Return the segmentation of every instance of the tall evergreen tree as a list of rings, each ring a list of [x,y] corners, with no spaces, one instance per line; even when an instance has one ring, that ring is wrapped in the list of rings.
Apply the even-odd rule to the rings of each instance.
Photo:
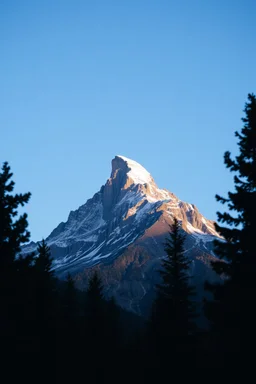
[[[153,306],[152,319],[154,329],[159,342],[167,345],[171,342],[173,345],[173,351],[183,349],[188,345],[190,337],[194,333],[195,326],[196,308],[193,300],[194,288],[190,283],[189,268],[190,262],[184,254],[184,248],[185,236],[182,232],[181,225],[177,218],[174,218],[173,223],[170,228],[169,237],[166,241],[165,251],[167,256],[163,260],[160,272],[162,279],[162,283],[157,285],[157,297]]]
[[[47,245],[44,239],[39,243],[37,248],[38,254],[35,260],[35,269],[36,273],[35,275],[36,279],[35,286],[36,284],[37,304],[37,308],[39,319],[42,321],[46,321],[53,317],[56,309],[54,306],[56,304],[55,299],[55,285],[54,272],[52,268],[52,264],[53,260],[50,249]]]
[[[233,274],[233,270],[239,263],[239,271],[241,267],[241,260],[245,260],[242,265],[251,265],[255,263],[254,250],[255,252],[255,245],[254,238],[256,226],[256,129],[256,96],[250,93],[244,111],[246,116],[241,119],[245,123],[240,133],[235,131],[235,135],[238,139],[239,155],[234,159],[231,158],[231,154],[227,151],[224,156],[224,162],[231,172],[235,172],[234,179],[235,192],[229,192],[227,199],[216,194],[216,199],[223,204],[227,204],[229,211],[223,213],[217,212],[219,223],[226,223],[229,227],[216,224],[216,229],[227,242],[216,242],[216,251],[219,256],[226,259],[230,263],[216,263],[217,269],[220,265],[225,268],[225,272],[228,276]],[[232,210],[236,215],[230,214]]]
[[[111,348],[114,354],[116,351],[120,342],[120,330],[119,326],[120,320],[120,309],[116,303],[116,299],[112,296],[108,302],[106,304],[106,317],[107,339],[107,344],[111,345]]]
[[[18,206],[24,206],[29,200],[31,195],[30,193],[20,194],[13,194],[15,183],[11,179],[13,175],[10,170],[10,167],[6,161],[2,167],[2,172],[0,172],[0,275],[1,292],[8,285],[13,284],[13,275],[17,270],[17,265],[15,262],[21,249],[21,245],[25,243],[29,240],[30,234],[27,229],[28,225],[26,212],[15,221],[15,218],[18,214]]]
[[[87,291],[86,310],[86,315],[89,323],[89,327],[92,335],[95,334],[95,337],[100,334],[104,325],[102,322],[104,316],[105,306],[105,302],[103,292],[103,286],[100,278],[97,272],[95,271],[89,280],[88,285]]]
[[[43,238],[42,242],[38,244],[38,248],[37,249],[38,253],[38,257],[36,258],[35,265],[37,272],[43,276],[45,276],[50,279],[54,276],[54,272],[52,269],[52,265],[53,259],[51,255],[51,251],[49,247],[47,245],[44,239]]]
[[[51,370],[55,371],[56,365],[56,337],[58,308],[58,304],[56,286],[56,281],[54,276],[54,272],[52,268],[52,261],[51,252],[44,239],[39,243],[37,248],[38,254],[35,261],[35,292],[36,296],[35,298],[36,302],[35,304],[36,310],[37,328],[36,335],[38,339],[37,347],[40,358],[39,361],[47,354],[48,363],[44,370],[46,378]]]
[[[256,298],[255,280],[256,270],[255,243],[256,225],[256,96],[250,93],[244,111],[246,116],[242,118],[244,124],[241,133],[235,132],[238,142],[239,152],[235,159],[231,158],[230,152],[226,152],[224,156],[224,162],[229,170],[234,173],[234,192],[229,192],[227,199],[216,195],[217,201],[227,205],[229,211],[222,213],[218,212],[219,224],[216,224],[216,228],[225,241],[216,241],[215,253],[221,258],[219,262],[213,263],[213,267],[218,274],[224,276],[224,283],[220,285],[207,285],[214,295],[214,301],[206,303],[206,313],[212,324],[213,339],[218,352],[225,356],[233,356],[233,362],[252,347],[254,347],[256,342],[255,324],[256,320],[255,310]]]
[[[57,328],[58,332],[58,346],[57,369],[60,382],[70,382],[79,374],[78,367],[84,363],[80,360],[82,354],[79,347],[79,343],[81,343],[81,330],[79,326],[80,324],[78,320],[79,318],[77,295],[77,292],[75,287],[75,283],[70,273],[68,273],[66,277],[66,282],[61,292],[62,296],[60,317]]]
[[[0,300],[1,304],[0,315],[0,344],[5,356],[14,366],[19,362],[20,369],[22,365],[21,362],[23,356],[26,355],[27,349],[25,346],[29,344],[28,330],[29,318],[28,311],[30,303],[30,289],[29,284],[32,269],[33,255],[29,256],[25,259],[19,256],[21,250],[21,246],[29,240],[30,234],[27,228],[28,225],[26,212],[18,217],[18,210],[20,206],[24,206],[30,200],[31,193],[19,194],[14,194],[15,183],[12,179],[13,175],[7,162],[5,162],[0,173]],[[2,361],[2,367],[5,368],[9,365]]]
[[[66,289],[64,295],[64,314],[66,318],[67,322],[72,322],[76,314],[76,291],[75,284],[74,280],[69,272],[68,273],[66,279]]]
[[[62,306],[62,313],[61,311],[62,319],[62,323],[64,331],[66,335],[66,340],[65,340],[68,344],[73,345],[75,331],[77,330],[78,306],[77,295],[77,291],[75,287],[75,283],[70,273],[68,271],[66,278],[66,283],[65,288],[63,293]],[[62,335],[59,336],[62,338]]]
[[[88,281],[88,286],[87,291],[88,297],[94,301],[94,298],[96,301],[100,301],[103,300],[104,297],[103,292],[103,286],[100,278],[98,273],[95,271]]]
[[[102,282],[96,270],[89,279],[86,295],[86,323],[85,336],[88,350],[90,351],[89,356],[87,353],[88,368],[93,371],[95,381],[102,382],[105,372],[106,364],[105,366],[107,349],[106,348],[106,326],[105,317],[106,303],[104,299]],[[96,368],[100,366],[100,371]]]
[[[103,347],[106,352],[104,360],[105,368],[105,375],[113,380],[113,382],[119,382],[120,378],[118,369],[113,369],[113,365],[112,363],[114,360],[119,369],[120,360],[124,358],[121,349],[120,315],[120,309],[117,304],[113,296],[109,300],[105,302],[104,325],[105,329],[103,343],[104,343]],[[122,358],[119,360],[121,354]]]

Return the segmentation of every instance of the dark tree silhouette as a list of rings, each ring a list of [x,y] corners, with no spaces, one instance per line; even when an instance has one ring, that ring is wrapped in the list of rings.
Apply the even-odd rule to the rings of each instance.
[[[181,361],[188,366],[192,362],[193,354],[192,350],[194,343],[194,337],[196,329],[195,321],[197,314],[195,302],[193,297],[195,293],[190,281],[189,270],[190,262],[184,253],[184,248],[185,236],[182,232],[181,224],[175,217],[173,223],[170,227],[169,238],[166,239],[165,247],[166,255],[162,262],[162,268],[160,272],[162,279],[162,283],[157,285],[157,296],[153,306],[149,336],[151,347],[151,358],[153,358],[152,365],[155,364],[155,373],[158,377],[160,372],[165,377],[169,368],[168,361],[172,361],[172,369],[175,370],[180,366]]]
[[[113,353],[115,353],[118,347],[120,335],[119,323],[120,321],[120,309],[116,303],[116,299],[112,296],[110,300],[106,303],[106,318],[107,338],[106,342],[110,347],[112,349]]]
[[[57,325],[58,333],[58,355],[57,364],[58,376],[61,382],[69,382],[79,375],[80,371],[77,367],[84,366],[84,362],[80,360],[83,355],[83,350],[80,352],[80,342],[82,346],[83,344],[81,340],[83,336],[84,325],[81,331],[80,328],[78,302],[78,298],[77,300],[78,293],[75,287],[75,283],[70,273],[67,273],[66,280],[61,292],[61,305],[60,318]]]
[[[229,192],[227,199],[216,195],[216,200],[227,205],[228,211],[223,213],[218,212],[219,224],[216,224],[216,228],[225,241],[216,241],[215,252],[222,260],[212,264],[215,271],[224,277],[224,283],[220,285],[207,285],[207,289],[211,290],[214,296],[214,301],[206,303],[206,313],[211,322],[212,328],[212,339],[222,361],[228,356],[233,364],[241,358],[241,352],[245,358],[245,353],[255,346],[256,338],[255,327],[256,319],[255,308],[256,300],[255,279],[256,269],[255,246],[256,221],[256,96],[250,93],[244,111],[246,116],[242,118],[244,125],[240,133],[235,132],[238,142],[239,152],[235,159],[231,158],[230,152],[226,152],[224,156],[224,162],[229,170],[234,173],[234,192]]]
[[[37,306],[38,316],[40,320],[45,322],[45,324],[52,320],[49,319],[54,317],[56,308],[55,307],[55,285],[54,272],[52,269],[52,265],[53,259],[51,256],[51,252],[44,239],[39,243],[37,248],[38,254],[35,260],[36,282],[35,280],[37,300]]]
[[[185,235],[177,218],[173,218],[173,222],[170,226],[169,236],[166,240],[165,245],[166,256],[162,261],[162,269],[159,271],[162,278],[162,282],[156,286],[157,294],[156,299],[153,305],[151,319],[149,329],[149,346],[148,350],[151,369],[150,370],[150,376],[154,375],[156,380],[164,380],[170,369],[170,367],[174,375],[179,371],[179,378],[185,372],[180,369],[182,364],[188,368],[193,366],[194,353],[193,352],[196,329],[197,308],[194,299],[195,291],[190,279],[189,271],[190,263],[184,252]]]
[[[29,200],[31,195],[30,193],[20,194],[13,194],[15,183],[11,179],[13,175],[10,171],[10,167],[6,161],[2,167],[2,172],[0,172],[0,276],[1,292],[6,299],[11,293],[16,276],[18,264],[16,261],[18,255],[21,249],[21,245],[25,243],[29,240],[30,234],[27,229],[28,225],[26,212],[15,221],[15,218],[18,214],[18,210],[19,206],[24,206]]]
[[[103,292],[103,288],[100,277],[96,271],[95,271],[89,280],[88,285],[86,300],[86,314],[88,325],[88,329],[92,338],[94,339],[95,343],[99,342],[103,337],[105,326],[103,319],[104,319],[105,307],[105,302]]]
[[[25,205],[30,200],[31,193],[19,194],[13,194],[15,183],[11,180],[13,175],[10,170],[10,166],[5,162],[0,173],[0,300],[1,304],[0,317],[0,342],[2,350],[7,360],[7,365],[2,361],[3,368],[7,367],[10,360],[15,366],[15,358],[17,364],[26,353],[25,345],[28,345],[28,321],[29,285],[33,259],[33,255],[29,255],[26,259],[19,257],[21,246],[29,240],[30,234],[27,229],[28,225],[26,212],[17,218],[19,207]],[[10,370],[10,373],[16,373]],[[22,364],[19,364],[20,369]]]
[[[166,255],[162,262],[162,268],[160,271],[162,278],[162,283],[157,285],[157,297],[153,306],[152,317],[152,322],[154,333],[157,339],[156,342],[160,349],[165,349],[168,345],[172,344],[172,352],[176,354],[188,348],[190,343],[190,339],[195,330],[196,307],[193,299],[194,289],[190,282],[189,269],[190,262],[184,254],[184,246],[185,236],[182,232],[180,221],[174,218],[165,247]]]
[[[45,378],[52,369],[53,374],[56,367],[56,335],[58,315],[58,298],[56,288],[56,281],[52,267],[52,261],[51,252],[44,239],[39,243],[37,248],[38,254],[35,260],[35,286],[36,300],[35,304],[37,323],[37,333],[36,331],[38,354],[43,358],[47,354],[48,363],[44,371]]]
[[[52,266],[53,258],[52,258],[50,249],[47,245],[44,239],[39,243],[37,248],[38,254],[35,260],[35,274],[36,282],[35,280],[36,292],[37,310],[39,319],[46,324],[52,320],[56,314],[56,302],[55,293],[56,291],[54,273]]]
[[[73,322],[73,320],[76,314],[77,307],[77,303],[75,283],[70,273],[68,272],[66,279],[66,288],[64,296],[64,316],[66,317],[66,321],[69,322]]]
[[[86,327],[85,334],[87,345],[90,351],[90,356],[87,355],[89,367],[95,374],[99,382],[103,379],[105,371],[106,351],[106,326],[105,315],[106,303],[104,299],[103,290],[103,286],[100,278],[96,270],[89,279],[87,292],[86,293],[86,313],[85,311],[86,321],[85,323]],[[96,370],[99,363],[101,367],[101,370]],[[101,351],[99,356],[99,350]]]
[[[102,301],[104,299],[103,290],[103,286],[100,278],[97,272],[95,271],[89,280],[88,285],[87,293],[89,301],[90,300],[92,300],[93,303],[97,303]]]
[[[54,274],[52,267],[53,258],[51,256],[51,252],[44,239],[43,238],[42,242],[38,244],[38,248],[37,249],[38,253],[38,257],[36,258],[35,265],[37,272],[48,279],[52,279],[51,278]]]

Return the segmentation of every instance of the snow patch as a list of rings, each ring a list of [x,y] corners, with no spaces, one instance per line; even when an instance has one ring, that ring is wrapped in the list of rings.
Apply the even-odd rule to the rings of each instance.
[[[141,184],[150,183],[152,180],[152,178],[149,172],[143,167],[138,163],[133,160],[130,159],[123,156],[119,156],[118,154],[117,158],[118,157],[125,161],[130,169],[129,173],[128,171],[128,176],[133,180],[135,184]]]
[[[198,229],[194,227],[188,222],[187,225],[187,229],[190,233],[195,239],[197,244],[201,243],[199,242],[202,241],[205,245],[205,243],[212,242],[216,236],[217,235],[213,235],[206,233],[205,233]]]

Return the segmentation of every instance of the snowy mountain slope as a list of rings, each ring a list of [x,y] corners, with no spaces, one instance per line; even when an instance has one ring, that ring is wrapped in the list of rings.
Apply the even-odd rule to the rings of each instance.
[[[164,254],[163,243],[174,215],[182,222],[182,226],[187,235],[186,249],[196,261],[197,255],[204,255],[205,260],[215,256],[212,253],[212,241],[219,236],[214,229],[214,223],[201,215],[195,206],[181,201],[172,193],[164,189],[158,188],[149,172],[138,163],[123,156],[116,156],[112,161],[112,170],[111,175],[104,186],[90,199],[75,211],[70,212],[67,222],[59,224],[51,233],[46,240],[51,249],[54,260],[54,265],[57,275],[63,277],[68,271],[77,277],[82,288],[84,276],[85,280],[89,270],[93,267],[101,268],[103,274],[125,257],[129,259],[129,252],[135,254],[139,248],[143,259],[148,261],[138,268],[138,286],[143,298],[150,289],[150,284],[144,287],[145,273],[152,265],[156,265]],[[130,309],[136,310],[125,302],[130,293],[131,287],[136,281],[130,276],[131,281],[130,288],[126,291],[124,286],[125,278],[123,274],[119,279],[112,281],[108,271],[108,281],[104,281],[109,288],[109,294],[114,294],[118,297],[118,288],[123,291],[118,300],[122,305]],[[35,243],[31,243],[23,248],[24,253],[33,251],[37,248]],[[130,263],[128,268],[132,269]],[[112,275],[116,274],[112,270]]]

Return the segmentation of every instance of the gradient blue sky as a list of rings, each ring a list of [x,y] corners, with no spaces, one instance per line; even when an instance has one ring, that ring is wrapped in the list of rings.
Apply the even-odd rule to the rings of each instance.
[[[38,240],[47,236],[58,223],[66,220],[70,210],[76,209],[95,193],[110,175],[112,158],[118,153],[140,162],[152,175],[160,187],[169,189],[182,199],[195,204],[207,218],[216,219],[216,210],[221,208],[214,198],[215,193],[224,194],[232,187],[232,176],[223,164],[223,152],[228,149],[234,153],[237,149],[234,131],[242,127],[243,108],[249,92],[256,92],[256,0],[220,0],[188,1],[156,0],[94,0],[88,1],[66,0],[0,0],[0,106],[0,162],[9,161],[13,172],[17,192],[32,191],[32,198],[26,209],[28,213],[32,240]]]

